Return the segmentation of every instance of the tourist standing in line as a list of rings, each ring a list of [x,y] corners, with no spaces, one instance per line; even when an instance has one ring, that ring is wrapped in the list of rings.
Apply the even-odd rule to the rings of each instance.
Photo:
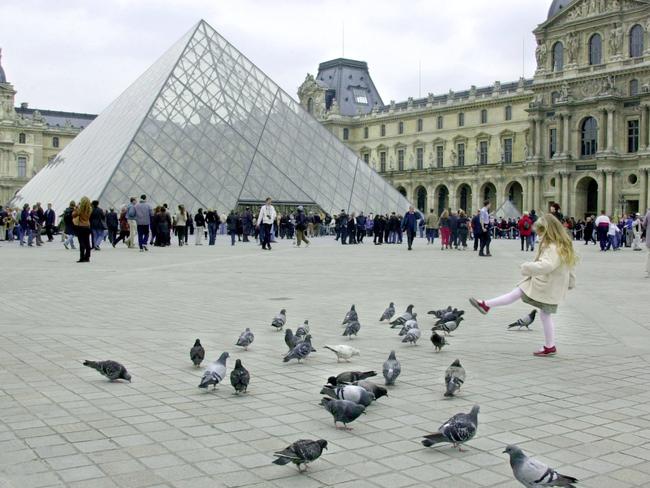
[[[138,244],[141,252],[148,251],[148,247],[147,247],[149,235],[149,231],[153,215],[152,207],[147,203],[145,194],[140,196],[140,201],[135,205],[136,219],[138,238]]]
[[[592,217],[588,216],[586,219],[586,221],[583,232],[584,242],[585,240],[584,245],[589,245],[587,244],[591,241],[595,243],[594,244],[596,243],[594,239],[593,240],[594,226],[594,221]]]
[[[212,209],[208,209],[205,215],[205,223],[207,224],[208,232],[208,245],[213,246],[216,242],[217,231],[220,223],[220,220],[216,212]]]
[[[188,215],[185,209],[184,205],[178,205],[178,211],[174,218],[176,231],[178,242],[179,247],[182,247],[186,242],[186,236]]]
[[[471,220],[471,226],[473,235],[474,243],[474,252],[478,252],[480,240],[481,238],[482,228],[480,220],[480,210],[477,210]]]
[[[123,206],[120,211],[118,219],[119,231],[119,235],[112,242],[112,246],[115,248],[117,244],[121,241],[126,243],[129,236],[130,228],[129,223],[127,217],[127,206]]]
[[[532,220],[528,214],[524,213],[522,217],[519,220],[518,225],[518,229],[520,237],[521,243],[521,251],[524,252],[524,243],[526,248],[525,251],[534,250],[534,243],[531,243],[533,224]]]
[[[33,210],[33,219],[32,217],[33,224],[33,228],[37,246],[41,246],[43,243],[41,235],[43,225],[45,220],[44,216],[44,212],[40,202],[37,202]]]
[[[460,247],[457,249],[467,250],[467,239],[469,232],[469,220],[464,210],[460,210],[458,218],[458,237],[460,241]]]
[[[56,218],[56,214],[53,208],[51,203],[47,203],[47,208],[44,213],[44,218],[46,234],[48,238],[48,242],[53,242],[53,233],[55,225]]]
[[[415,213],[415,208],[411,204],[408,211],[402,219],[401,224],[401,229],[407,233],[407,237],[408,251],[412,250],[413,241],[416,235],[417,230],[418,222],[420,218],[419,214]]]
[[[449,216],[449,212],[445,209],[441,215],[439,221],[439,225],[441,236],[441,250],[449,249],[450,237],[451,232],[450,231]]]
[[[373,243],[376,245],[381,245],[383,242],[384,228],[384,224],[383,215],[378,213],[374,216],[373,229],[374,234]]]
[[[596,219],[595,224],[597,232],[598,239],[600,244],[600,250],[604,252],[606,249],[608,242],[608,234],[611,222],[608,216],[606,215],[605,210],[601,210],[601,215]]]
[[[29,229],[30,207],[28,203],[25,203],[20,213],[18,221],[18,235],[20,243],[20,247],[25,245],[24,237],[29,234]]]
[[[90,219],[90,226],[92,238],[92,248],[97,251],[101,250],[100,245],[103,241],[106,227],[104,211],[99,206],[99,201],[93,200],[91,203],[92,209]]]
[[[205,227],[206,222],[205,221],[205,216],[202,209],[200,207],[194,217],[195,229],[195,245],[199,246],[202,245],[202,241],[204,237]]]
[[[170,234],[172,223],[171,219],[171,215],[167,212],[167,208],[165,206],[161,206],[158,216],[156,228],[157,231],[156,236],[156,245],[160,247],[165,247],[170,245]]]
[[[127,207],[127,218],[129,225],[129,237],[127,243],[128,248],[133,248],[135,245],[135,240],[138,236],[138,230],[137,225],[136,212],[135,208],[137,203],[136,197],[131,197],[129,203]]]
[[[229,214],[226,218],[226,222],[227,232],[231,238],[231,246],[234,246],[235,244],[237,234],[237,230],[239,219],[237,215],[234,210],[231,210]]]
[[[302,206],[297,206],[297,212],[295,218],[296,240],[296,247],[300,247],[302,241],[304,241],[307,248],[310,244],[310,242],[305,236],[305,232],[308,227],[308,220],[305,215],[304,210]]]
[[[28,221],[28,227],[29,231],[28,238],[28,246],[33,247],[32,243],[35,236],[37,245],[39,248],[42,244],[40,241],[40,236],[37,232],[37,228],[40,234],[40,226],[36,223],[39,221],[38,210],[38,205],[34,205],[31,210],[29,214]]]
[[[634,251],[641,251],[640,240],[641,242],[642,227],[642,223],[640,213],[636,213],[632,225],[633,240],[632,245]]]
[[[113,207],[111,207],[106,215],[106,225],[108,233],[108,239],[111,244],[115,242],[119,228],[119,217]]]
[[[73,212],[72,217],[73,215],[74,232],[77,236],[79,242],[80,258],[77,262],[90,262],[91,250],[91,233],[90,220],[92,209],[90,200],[85,196],[81,198],[79,205],[78,205]]]
[[[574,251],[573,242],[558,219],[550,214],[539,218],[535,225],[540,241],[535,260],[521,265],[521,273],[525,277],[514,290],[507,294],[493,299],[482,301],[470,297],[470,303],[482,314],[486,314],[494,307],[509,305],[519,300],[540,310],[540,316],[544,331],[545,341],[544,347],[532,354],[539,357],[556,355],[555,330],[551,314],[557,313],[557,305],[565,299],[567,291],[575,287],[575,276],[573,271],[577,261],[577,257]]]
[[[480,246],[479,256],[491,257],[490,248],[490,243],[491,239],[490,234],[490,217],[489,212],[491,204],[490,200],[486,200],[482,203],[485,205],[481,209],[479,214],[481,227]]]
[[[450,245],[455,249],[458,249],[458,217],[455,211],[452,211],[449,216],[450,241]]]
[[[364,236],[365,236],[366,222],[367,219],[363,212],[359,212],[361,213],[356,217],[356,242],[362,245]]]
[[[6,237],[7,241],[14,241],[14,232],[16,221],[14,215],[14,210],[11,208],[7,208],[4,216],[2,222],[4,226],[6,233]]]
[[[72,249],[76,249],[74,242],[75,231],[73,221],[73,213],[76,207],[76,203],[73,201],[71,201],[68,208],[65,209],[63,216],[64,232],[65,236],[63,244],[66,249],[70,248]]]
[[[426,223],[425,228],[426,230],[427,244],[434,244],[435,238],[438,231],[439,219],[438,215],[433,211],[435,210],[431,209],[426,219]]]
[[[242,216],[243,238],[243,242],[249,242],[249,237],[253,232],[253,216],[250,207],[246,207],[244,212]]]
[[[257,221],[256,226],[260,231],[260,240],[263,250],[271,250],[271,229],[277,217],[277,214],[272,204],[272,198],[267,197],[264,204],[260,209]]]
[[[357,230],[356,215],[354,211],[348,216],[347,227],[348,244],[356,244],[356,234]]]

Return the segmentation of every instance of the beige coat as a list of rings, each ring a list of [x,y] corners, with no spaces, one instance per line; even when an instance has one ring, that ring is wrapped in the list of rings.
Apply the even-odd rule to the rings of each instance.
[[[553,305],[557,305],[565,299],[568,290],[575,288],[575,275],[572,269],[562,263],[555,244],[549,244],[535,261],[525,263],[521,265],[521,274],[527,277],[520,282],[518,286],[529,298],[542,303]]]

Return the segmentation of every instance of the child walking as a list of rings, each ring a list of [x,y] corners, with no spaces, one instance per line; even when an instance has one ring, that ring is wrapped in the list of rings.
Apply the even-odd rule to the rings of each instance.
[[[535,231],[538,235],[540,240],[535,260],[521,265],[521,274],[526,277],[510,293],[493,299],[482,301],[470,297],[470,303],[482,314],[487,314],[492,307],[509,305],[520,299],[524,302],[539,309],[545,337],[545,346],[532,354],[539,357],[556,355],[556,350],[554,325],[551,314],[556,313],[558,304],[565,299],[567,291],[574,288],[575,284],[574,268],[578,260],[572,242],[559,220],[551,214],[546,214],[537,220],[534,226]]]

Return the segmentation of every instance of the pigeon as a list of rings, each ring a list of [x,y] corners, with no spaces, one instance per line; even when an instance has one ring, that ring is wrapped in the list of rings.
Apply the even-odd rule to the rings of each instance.
[[[272,463],[279,465],[285,465],[291,462],[297,465],[299,472],[302,471],[301,465],[305,464],[306,471],[308,463],[312,462],[319,458],[324,450],[328,448],[328,441],[321,439],[315,441],[311,440],[301,439],[296,441],[281,451],[274,452],[274,456],[278,456]]]
[[[198,368],[205,357],[205,351],[198,338],[197,338],[193,346],[190,351],[190,357],[195,367]]]
[[[461,444],[471,440],[476,434],[478,423],[479,406],[475,405],[472,409],[469,414],[461,413],[455,415],[448,420],[440,427],[436,433],[423,436],[424,440],[421,441],[424,446],[429,447],[442,442],[450,442],[462,452]]]
[[[578,479],[565,475],[559,473],[545,464],[533,458],[528,457],[517,445],[508,445],[503,452],[509,454],[510,460],[510,464],[512,468],[514,477],[524,486],[529,488],[544,487],[558,487],[575,488],[575,483],[578,483]]]
[[[404,313],[390,321],[391,328],[395,328],[403,325],[409,320],[413,319],[412,312],[414,305],[409,305]]]
[[[433,331],[433,333],[431,337],[431,341],[433,344],[435,348],[436,352],[440,352],[441,350],[444,346],[449,344],[444,337],[445,336],[438,335],[436,331]]]
[[[354,371],[347,371],[349,372],[344,372],[338,375],[335,379],[334,385],[341,383],[350,383],[378,375],[375,371],[368,371],[364,372]]]
[[[282,330],[282,329],[286,323],[286,310],[282,309],[279,314],[275,316],[271,324],[271,326],[276,328],[276,330]]]
[[[417,341],[419,340],[421,336],[421,332],[419,328],[410,328],[406,333],[402,340],[402,343],[409,343],[415,345],[417,345]]]
[[[464,383],[466,374],[465,370],[457,358],[447,369],[445,373],[445,377],[446,391],[444,395],[446,397],[453,397],[455,393]]]
[[[367,380],[360,380],[353,383],[355,385],[360,386],[375,396],[375,399],[379,399],[383,396],[387,396],[388,394],[387,389],[384,387]]]
[[[519,331],[523,326],[530,330],[529,327],[534,321],[536,317],[537,311],[535,308],[529,314],[519,319],[515,322],[507,326],[509,330],[515,327],[519,327]]]
[[[323,345],[324,348],[332,351],[336,354],[338,363],[342,359],[349,361],[351,357],[360,355],[360,351],[353,347],[345,345],[334,345],[336,346]]]
[[[237,359],[233,370],[230,375],[231,384],[235,390],[235,394],[243,393],[247,393],[247,388],[250,381],[250,374],[246,368],[242,364],[240,359]]]
[[[240,336],[236,344],[238,346],[239,346],[243,347],[245,351],[247,351],[249,346],[251,345],[254,340],[254,335],[250,330],[250,328],[246,328],[245,330]]]
[[[305,320],[302,326],[297,327],[295,335],[298,337],[303,338],[309,333],[310,329],[308,324],[308,320]]]
[[[123,365],[118,362],[110,360],[102,361],[96,361],[84,360],[83,365],[94,369],[111,381],[115,381],[119,379],[123,379],[131,383],[131,376]]]
[[[307,335],[304,340],[300,342],[284,357],[283,362],[288,362],[292,359],[297,359],[299,363],[308,356],[311,352],[315,352],[315,350],[312,346],[311,341],[311,335]]]
[[[342,325],[345,325],[351,322],[359,321],[358,320],[358,315],[355,308],[355,305],[353,304],[350,309],[346,314],[342,323]]]
[[[446,312],[451,312],[453,307],[449,306],[446,309],[432,310],[426,313],[433,315],[437,318],[441,318]]]
[[[347,337],[351,340],[353,335],[356,337],[360,329],[360,323],[357,321],[352,321],[347,324],[345,329],[342,335]]]
[[[395,351],[391,351],[388,359],[384,362],[383,367],[383,375],[385,379],[385,385],[393,385],[395,381],[401,372],[401,367],[400,362],[396,359],[395,355]]]
[[[389,306],[386,308],[382,315],[380,319],[380,323],[381,322],[385,320],[390,320],[395,314],[395,307],[393,302],[390,302]]]
[[[419,328],[419,325],[417,321],[417,314],[413,312],[413,318],[407,321],[402,327],[398,335],[400,336],[404,336],[407,332],[409,330],[413,328]]]
[[[452,334],[450,333],[457,329],[460,324],[464,319],[463,317],[458,317],[457,319],[445,321],[441,321],[444,319],[440,319],[432,329],[434,331],[438,330],[443,331],[447,334]]]
[[[348,400],[337,400],[327,397],[323,397],[320,403],[333,417],[335,426],[338,430],[337,422],[340,422],[344,424],[343,430],[352,430],[346,425],[357,419],[360,415],[364,413],[366,407]]]
[[[217,360],[209,364],[204,372],[198,388],[208,388],[209,385],[213,385],[213,389],[225,378],[226,372],[226,361],[229,356],[228,352],[223,352]]]
[[[321,395],[326,395],[332,398],[342,400],[348,400],[361,405],[368,406],[376,399],[373,393],[369,392],[361,386],[353,385],[341,385],[337,386],[325,385],[320,392]]]
[[[288,328],[285,331],[285,343],[290,351],[300,342],[301,342],[300,338],[294,335],[292,329]]]

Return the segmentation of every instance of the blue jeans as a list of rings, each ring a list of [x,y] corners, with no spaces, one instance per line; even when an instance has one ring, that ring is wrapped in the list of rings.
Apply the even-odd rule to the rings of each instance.
[[[104,230],[102,229],[93,229],[91,230],[92,238],[92,247],[95,248],[99,248],[100,245],[103,241],[104,234]]]
[[[235,245],[236,235],[237,235],[236,232],[232,232],[230,233],[231,239],[231,245],[233,246]]]
[[[65,244],[69,246],[73,249],[75,248],[74,241],[74,233],[70,233],[69,235],[68,233],[64,242]]]
[[[217,226],[216,222],[209,222],[208,225],[209,245],[215,245],[217,232]]]
[[[35,237],[35,232],[33,229],[29,228],[27,228],[26,231],[28,238],[28,245],[31,246],[33,241]]]
[[[17,228],[18,234],[18,238],[20,242],[20,245],[25,245],[24,238],[27,233],[27,228],[26,228],[22,226],[18,226]]]
[[[137,225],[138,237],[138,241],[139,247],[140,249],[144,249],[148,243],[149,231],[149,225]]]

